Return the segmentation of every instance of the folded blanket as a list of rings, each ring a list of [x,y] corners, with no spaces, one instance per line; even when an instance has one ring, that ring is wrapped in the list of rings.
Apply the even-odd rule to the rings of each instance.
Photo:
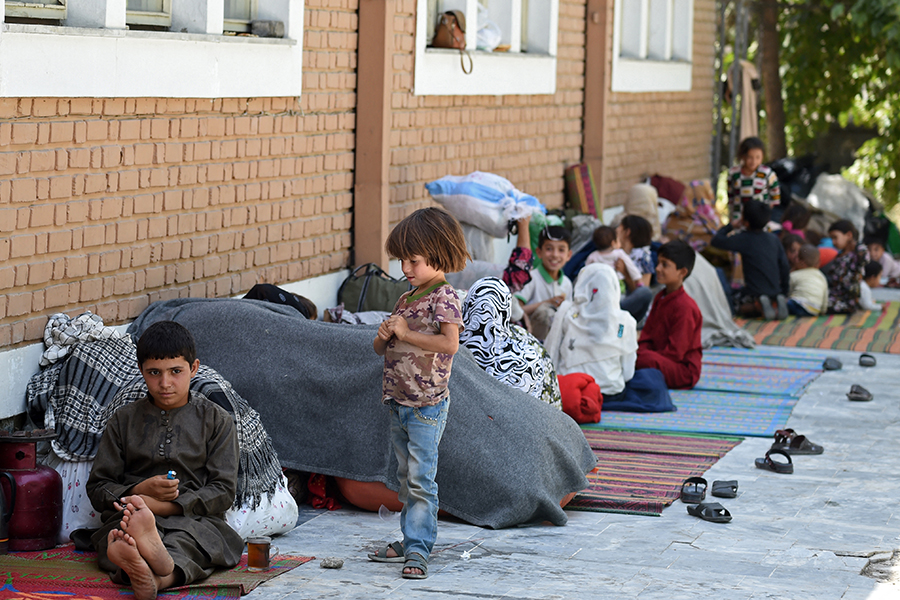
[[[128,329],[136,338],[153,322],[172,319],[186,326],[195,337],[200,360],[219,371],[260,414],[284,467],[363,481],[378,481],[397,491],[396,460],[389,440],[389,410],[380,403],[383,360],[371,348],[378,326],[354,326],[308,321],[291,308],[250,300],[222,299],[179,299],[153,303]],[[558,503],[564,496],[587,487],[586,474],[597,461],[578,426],[564,413],[487,375],[462,347],[454,362],[450,384],[450,414],[441,444],[437,478],[441,508],[471,523],[496,528],[546,520],[561,526],[568,519]]]
[[[592,376],[582,373],[572,373],[558,376],[560,390],[562,397],[563,411],[571,417],[578,423],[595,423],[600,422],[603,402],[603,397],[599,386]]]

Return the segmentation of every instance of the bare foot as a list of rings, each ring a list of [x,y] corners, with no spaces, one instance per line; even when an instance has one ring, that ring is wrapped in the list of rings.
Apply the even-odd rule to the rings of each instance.
[[[174,567],[174,561],[164,546],[157,529],[154,515],[140,496],[136,495],[125,498],[124,515],[120,524],[122,530],[135,540],[138,551],[155,574],[162,577],[172,574]]]
[[[156,600],[158,591],[157,579],[148,564],[142,557],[133,538],[120,530],[114,529],[108,535],[108,544],[107,555],[109,559],[129,576],[136,600]]]

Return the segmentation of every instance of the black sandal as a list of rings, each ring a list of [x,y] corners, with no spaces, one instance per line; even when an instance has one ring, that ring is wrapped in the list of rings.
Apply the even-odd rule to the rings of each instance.
[[[760,469],[772,471],[778,473],[793,474],[793,466],[791,456],[783,451],[778,449],[770,449],[766,454],[764,458],[756,458],[755,463],[756,467]],[[775,454],[783,456],[787,459],[786,463],[774,460],[770,457]]]
[[[815,455],[822,454],[824,450],[823,446],[813,443],[804,435],[797,435],[793,429],[786,429],[784,430],[778,430],[775,435],[775,440],[770,449],[782,451],[790,455]]]
[[[872,367],[876,366],[877,362],[874,356],[868,353],[862,353],[859,358],[859,365],[863,367]]]
[[[833,357],[829,357],[824,360],[823,365],[823,369],[827,371],[836,370],[840,370],[842,367],[842,362],[838,359]]]
[[[711,494],[716,497],[729,498],[735,498],[737,495],[738,485],[738,481],[732,480],[725,481],[717,480],[718,481],[713,481]]]
[[[703,503],[696,505],[687,507],[688,514],[695,516],[707,521],[718,523],[726,523],[732,520],[730,512],[719,503]]]
[[[849,400],[859,402],[865,402],[873,400],[874,395],[865,388],[857,384],[852,384],[850,392],[846,394]]]
[[[706,480],[701,477],[690,477],[683,481],[681,492],[681,501],[690,504],[697,504],[703,501],[705,497],[708,484]]]

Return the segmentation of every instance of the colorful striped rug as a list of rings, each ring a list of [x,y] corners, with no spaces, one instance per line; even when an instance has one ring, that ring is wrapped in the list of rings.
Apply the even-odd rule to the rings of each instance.
[[[56,598],[70,600],[101,600],[121,598],[134,598],[132,588],[111,583],[108,574],[101,571],[97,564],[96,552],[77,552],[71,544],[63,547],[43,551],[14,553],[0,556],[0,599],[32,600]],[[248,572],[245,553],[237,567],[226,571],[218,571],[208,578],[190,585],[161,591],[158,598],[169,600],[235,600],[251,591],[262,583],[314,559],[311,557],[276,556],[272,558],[270,570],[265,572]]]
[[[737,323],[753,335],[757,343],[773,346],[811,347],[815,348],[875,352],[900,353],[900,302],[887,302],[882,312],[861,311],[850,315],[829,315],[817,317],[790,317],[782,321],[769,321],[736,319]]]
[[[825,354],[820,358],[808,355],[794,356],[780,355],[760,352],[756,349],[713,348],[703,351],[703,364],[705,369],[707,365],[723,365],[747,367],[793,369],[816,371],[823,372],[823,362],[826,356]]]
[[[693,390],[700,391],[717,391],[748,394],[782,395],[798,397],[804,392],[808,385],[820,375],[821,371],[814,371],[806,369],[766,367],[762,373],[759,367],[730,364],[720,364],[708,363],[704,357],[700,378]]]
[[[663,509],[680,497],[681,483],[688,477],[701,475],[720,458],[741,442],[743,438],[693,435],[677,435],[631,431],[604,431],[582,429],[599,461],[598,466],[588,475],[589,487],[581,492],[566,506],[566,510],[575,510],[660,516]]]

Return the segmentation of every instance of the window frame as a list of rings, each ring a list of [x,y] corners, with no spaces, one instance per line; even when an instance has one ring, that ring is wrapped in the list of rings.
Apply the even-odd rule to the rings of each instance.
[[[417,0],[413,93],[418,96],[425,95],[527,95],[552,94],[556,92],[556,84],[559,8],[559,0],[530,0],[528,30],[526,37],[537,51],[529,52],[493,52],[467,50],[473,61],[472,74],[463,74],[459,50],[428,48],[428,0]],[[466,45],[470,50],[476,47],[478,23],[477,14],[477,0],[442,0],[438,12],[456,9],[462,10],[467,17]],[[522,36],[513,35],[511,41],[521,40]]]
[[[612,61],[611,90],[615,92],[655,92],[688,91],[692,90],[692,66],[694,11],[694,0],[615,0]],[[669,36],[660,43],[658,37],[660,32]],[[667,12],[661,15],[657,12],[664,8]],[[650,34],[655,32],[657,36],[652,39]]]
[[[231,32],[249,32],[251,29],[251,23],[256,17],[258,13],[258,0],[248,0],[250,4],[250,11],[251,17],[249,20],[235,19],[231,19],[226,16],[224,17],[223,22],[224,31]]]
[[[258,18],[284,21],[285,39],[223,35],[224,17],[222,0],[188,3],[184,0],[173,3],[172,28],[180,31],[146,31],[125,29],[125,0],[83,0],[78,8],[70,3],[68,20],[78,22],[81,26],[32,25],[5,22],[5,3],[0,6],[0,89],[0,97],[125,97],[218,98],[300,96],[302,91],[302,61],[304,0],[260,0]]]
[[[67,14],[67,0],[53,0],[53,3],[49,3],[38,0],[3,0],[5,10],[4,14],[17,18],[22,18],[44,20],[57,20],[61,21],[65,19]],[[36,3],[43,4],[42,7],[35,6]]]
[[[126,1],[126,24],[129,25],[161,27],[170,27],[172,22],[172,0],[163,0],[163,10],[158,12],[156,11],[150,11],[128,10]]]

